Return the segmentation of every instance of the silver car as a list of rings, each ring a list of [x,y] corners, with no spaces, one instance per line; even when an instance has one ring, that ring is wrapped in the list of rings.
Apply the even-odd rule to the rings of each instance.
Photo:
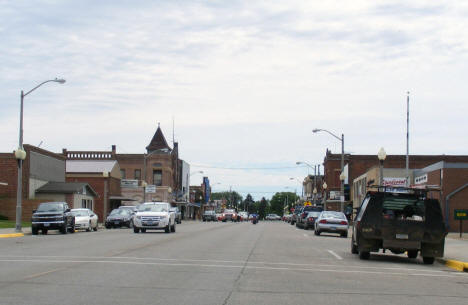
[[[332,233],[336,233],[341,235],[341,237],[347,237],[349,225],[346,217],[344,213],[340,212],[332,211],[323,211],[315,221],[315,235],[319,235],[323,232]]]

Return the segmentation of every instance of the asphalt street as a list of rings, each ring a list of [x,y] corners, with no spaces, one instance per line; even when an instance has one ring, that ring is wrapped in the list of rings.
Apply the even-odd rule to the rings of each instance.
[[[358,256],[350,253],[350,239],[324,234],[316,237],[312,231],[300,230],[284,222],[230,223],[184,222],[177,226],[177,232],[169,234],[159,231],[135,234],[129,229],[103,229],[96,232],[80,232],[64,235],[52,232],[48,235],[28,236],[0,240],[0,304],[101,304],[202,304],[206,305],[243,304],[394,304],[466,304],[468,299],[468,274],[454,271],[440,264],[424,265],[421,258],[409,259],[404,255],[374,254],[369,261],[360,261]]]

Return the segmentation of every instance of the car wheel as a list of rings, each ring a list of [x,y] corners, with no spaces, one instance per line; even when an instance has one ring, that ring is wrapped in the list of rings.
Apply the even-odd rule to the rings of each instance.
[[[315,230],[314,234],[318,236],[322,233],[318,230]]]
[[[31,227],[33,228],[31,228],[32,234],[33,235],[37,235],[39,230],[38,229],[38,228]]]
[[[418,250],[408,250],[407,253],[408,258],[409,258],[413,259],[417,257],[418,253]]]
[[[340,237],[347,238],[348,236],[348,232],[344,232],[340,234],[342,236]]]
[[[356,254],[360,253],[358,252],[358,248],[357,245],[354,244],[353,238],[351,238],[351,252],[352,254]]]
[[[47,235],[48,231],[47,229],[42,229],[42,233],[43,235]]]
[[[170,231],[171,228],[170,227],[170,221],[167,226],[165,228],[165,233],[170,233],[171,229]]]
[[[370,252],[368,251],[360,251],[359,254],[359,258],[362,260],[368,260],[370,257]]]
[[[60,230],[61,233],[63,234],[67,234],[67,222],[65,221],[61,229]]]
[[[144,228],[140,229],[142,233],[146,233],[146,229],[142,229]]]
[[[133,220],[130,220],[128,224],[128,228],[133,228],[134,224],[133,225]]]
[[[107,224],[105,225],[106,229],[110,229],[113,227],[109,224]]]
[[[308,230],[308,226],[306,225],[304,225],[304,230]]]
[[[435,259],[434,257],[423,257],[423,260],[424,264],[433,264]]]
[[[75,233],[75,224],[74,221],[69,229],[69,233]]]
[[[96,222],[96,226],[92,229],[95,231],[99,230],[98,229],[98,225]]]
[[[87,232],[91,232],[92,230],[92,225],[90,221],[89,224],[89,225],[87,229],[86,230]]]
[[[140,229],[134,226],[133,229],[134,233],[139,233],[140,230],[138,230]]]
[[[176,232],[176,223],[174,223],[171,227],[171,232]]]

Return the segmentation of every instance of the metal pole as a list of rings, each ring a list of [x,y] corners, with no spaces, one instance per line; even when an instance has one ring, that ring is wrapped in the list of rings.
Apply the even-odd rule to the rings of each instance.
[[[313,192],[315,191],[313,190],[316,190],[316,185],[317,169],[317,165],[314,165],[314,189],[312,190],[313,198],[314,205],[316,205],[316,198],[317,194]]]
[[[18,159],[18,171],[17,178],[18,176],[17,189],[17,194],[16,217],[16,225],[15,232],[22,232],[22,226],[21,222],[22,214],[22,166],[23,160]],[[24,94],[21,90],[20,115],[20,121],[19,144],[19,149],[23,150],[23,106]]]
[[[409,186],[410,185],[409,180],[409,94],[410,92],[408,90],[407,95],[407,131],[406,156],[406,170],[407,186]]]
[[[383,186],[383,160],[379,160],[380,162],[380,172],[379,185],[382,186]]]
[[[147,164],[146,159],[147,161],[147,154],[144,154],[144,176],[143,193],[143,202],[146,202],[146,192],[147,176],[147,169],[146,171]]]
[[[343,173],[344,169],[344,134],[342,134],[341,140],[342,144],[341,161],[341,173]],[[341,183],[340,190],[342,198],[340,198],[341,204],[341,212],[343,212],[344,206],[344,180],[341,180]]]

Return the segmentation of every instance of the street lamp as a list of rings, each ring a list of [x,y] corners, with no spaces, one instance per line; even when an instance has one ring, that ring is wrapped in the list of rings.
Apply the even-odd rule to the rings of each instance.
[[[316,189],[316,182],[317,168],[318,166],[318,170],[320,173],[320,163],[319,165],[315,165],[313,166],[307,163],[307,162],[302,161],[298,161],[297,160],[296,165],[300,165],[303,164],[311,168],[312,169],[314,169],[314,186]]]
[[[378,153],[378,157],[380,165],[380,177],[379,181],[380,186],[383,186],[383,164],[386,158],[386,153],[383,147],[381,147]]]
[[[326,182],[324,182],[322,186],[324,193],[323,202],[324,210],[326,210],[326,206],[327,194],[327,188],[328,186]]]
[[[329,131],[324,129],[313,129],[313,133],[316,133],[322,131],[326,132],[334,137],[340,141],[341,141],[341,149],[342,147],[341,156],[341,171],[343,174],[344,168],[344,134],[341,134],[341,138]],[[341,179],[340,192],[342,197],[340,198],[344,198],[344,179]],[[343,207],[344,203],[342,199],[341,204],[341,211],[343,211]]]
[[[314,205],[316,205],[317,190],[317,189],[315,186],[313,190],[314,201]]]
[[[44,81],[32,89],[25,93],[21,89],[20,102],[20,121],[19,140],[19,144],[18,148],[14,153],[16,159],[18,163],[18,177],[17,194],[16,217],[16,225],[15,232],[22,232],[21,222],[22,206],[22,164],[26,157],[26,153],[23,148],[23,107],[24,97],[46,83],[51,82],[56,82],[61,84],[65,83],[65,79],[56,79]]]

